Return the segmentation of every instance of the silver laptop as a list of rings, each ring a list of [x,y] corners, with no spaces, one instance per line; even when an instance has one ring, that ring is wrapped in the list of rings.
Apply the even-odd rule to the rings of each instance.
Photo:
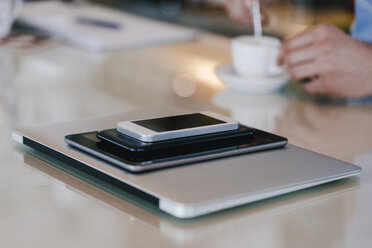
[[[152,118],[178,113],[174,113],[168,111],[136,111],[117,115],[94,118],[88,118],[66,122],[43,124],[22,128],[15,129],[12,136],[16,141],[40,151],[124,189],[154,204],[165,212],[179,218],[191,218],[240,205],[295,191],[317,185],[361,174],[360,167],[291,145],[282,148],[215,159],[139,174],[134,174],[110,163],[72,148],[65,143],[64,139],[66,135],[114,128],[118,122],[123,121],[144,118]]]

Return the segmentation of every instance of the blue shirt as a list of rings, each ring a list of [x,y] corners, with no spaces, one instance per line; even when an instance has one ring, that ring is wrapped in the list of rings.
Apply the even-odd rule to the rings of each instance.
[[[352,29],[352,36],[357,39],[362,41],[372,43],[372,0],[355,0],[355,20],[354,25]]]

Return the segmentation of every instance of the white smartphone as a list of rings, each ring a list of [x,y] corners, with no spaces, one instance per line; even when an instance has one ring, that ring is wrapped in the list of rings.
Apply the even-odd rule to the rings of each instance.
[[[126,121],[121,122],[117,124],[117,131],[123,134],[144,142],[153,142],[179,138],[200,135],[221,132],[235,130],[237,130],[239,126],[239,122],[231,118],[209,111],[200,112],[171,116],[167,116],[158,118]]]

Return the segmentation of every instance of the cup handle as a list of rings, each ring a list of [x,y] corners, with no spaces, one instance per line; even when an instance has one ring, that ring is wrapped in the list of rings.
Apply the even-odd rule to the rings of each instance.
[[[270,58],[271,58],[271,61],[269,61],[268,73],[266,73],[270,76],[276,76],[281,74],[285,72],[286,70],[286,66],[284,65],[281,66],[277,65],[277,60],[280,53],[280,51],[278,50],[276,51],[272,51]]]

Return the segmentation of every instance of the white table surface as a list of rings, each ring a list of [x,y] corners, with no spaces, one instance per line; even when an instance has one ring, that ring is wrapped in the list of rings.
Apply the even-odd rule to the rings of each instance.
[[[216,77],[214,70],[217,65],[230,62],[229,39],[204,33],[198,41],[108,54],[93,54],[60,44],[56,42],[42,48],[15,53],[13,57],[14,66],[11,74],[13,82],[9,84],[2,83],[0,113],[0,247],[181,247],[371,247],[372,239],[372,104],[346,104],[341,101],[321,100],[308,96],[295,87],[289,86],[283,91],[269,95],[249,95],[231,91]],[[364,170],[361,177],[330,184],[241,207],[189,221],[178,221],[155,211],[150,211],[112,195],[66,173],[26,153],[11,141],[10,132],[15,125],[65,120],[88,116],[97,116],[142,108],[167,106],[178,107],[195,110],[212,110],[228,115],[246,124],[287,137],[291,143],[361,166]]]

